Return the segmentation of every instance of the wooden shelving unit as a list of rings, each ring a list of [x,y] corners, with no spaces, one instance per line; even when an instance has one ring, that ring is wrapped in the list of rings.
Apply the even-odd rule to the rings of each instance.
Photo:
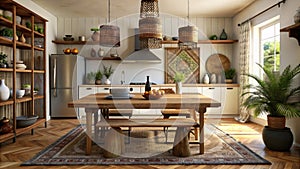
[[[297,24],[291,25],[289,26],[281,29],[280,32],[287,32],[289,33],[289,37],[292,37],[297,39],[299,47],[300,45],[300,23],[295,23]]]
[[[119,57],[111,57],[107,56],[109,57],[85,57],[86,60],[123,60]]]
[[[13,61],[12,68],[0,68],[1,78],[5,79],[6,85],[13,90],[13,96],[5,101],[0,101],[0,118],[7,117],[13,125],[13,131],[9,133],[0,133],[0,143],[11,139],[16,140],[18,135],[30,131],[33,133],[33,129],[44,123],[46,128],[46,51],[46,35],[33,30],[35,25],[37,25],[43,28],[46,33],[46,24],[47,20],[12,0],[6,0],[4,1],[0,1],[1,9],[11,11],[13,14],[12,21],[0,16],[0,25],[9,28],[13,30],[14,37],[19,31],[24,35],[27,41],[25,43],[19,41],[15,38],[11,40],[10,38],[0,36],[0,46],[6,50],[3,51],[11,51],[6,53],[8,56],[7,62]],[[37,122],[27,127],[21,128],[17,128],[16,123],[16,117],[21,115],[26,116],[36,115],[39,116]],[[16,90],[22,88],[22,84],[31,84],[31,89],[30,94],[18,99],[16,96]],[[32,23],[31,28],[27,28],[25,25],[17,24],[16,21],[16,16],[20,16],[28,22]],[[16,60],[23,60],[27,67],[25,70],[19,69],[16,68]],[[35,40],[37,37],[43,44],[40,46],[35,46]],[[34,88],[39,88],[39,92],[36,96],[33,93]]]

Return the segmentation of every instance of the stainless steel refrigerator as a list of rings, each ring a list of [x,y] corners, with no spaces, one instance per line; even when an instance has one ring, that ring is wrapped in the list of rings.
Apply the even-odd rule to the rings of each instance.
[[[84,80],[85,72],[85,61],[83,57],[78,55],[71,55],[51,54],[50,57],[50,90],[51,94],[50,99],[50,113],[51,117],[55,118],[68,117],[76,117],[78,111],[74,108],[70,108],[67,106],[68,102],[78,98],[78,85],[83,84]]]

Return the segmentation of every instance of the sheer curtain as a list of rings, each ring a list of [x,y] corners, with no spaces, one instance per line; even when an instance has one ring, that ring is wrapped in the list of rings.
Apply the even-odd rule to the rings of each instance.
[[[240,96],[240,111],[239,109],[240,114],[239,117],[234,118],[236,119],[236,120],[244,123],[245,122],[249,119],[250,116],[248,111],[242,106],[241,106],[244,100],[242,96],[241,98],[242,93],[246,92],[247,89],[244,89],[244,85],[245,86],[249,84],[249,78],[243,75],[244,74],[248,74],[249,72],[249,63],[250,51],[251,29],[251,22],[249,21],[245,23],[244,22],[241,26],[240,24],[240,32],[239,30],[240,36],[239,40],[240,48],[240,55],[239,62],[240,74],[239,78],[240,84],[240,92],[239,90]]]

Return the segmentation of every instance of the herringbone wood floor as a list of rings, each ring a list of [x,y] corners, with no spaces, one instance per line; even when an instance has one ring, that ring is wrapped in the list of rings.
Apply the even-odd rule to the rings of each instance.
[[[44,125],[36,129],[33,136],[29,132],[17,137],[17,141],[14,143],[11,141],[1,144],[0,149],[1,155],[0,168],[14,168],[37,169],[54,169],[76,168],[80,169],[93,168],[101,168],[110,169],[121,168],[125,169],[138,168],[142,169],[146,168],[157,169],[155,168],[174,169],[196,169],[209,168],[224,169],[231,168],[229,169],[260,168],[276,168],[281,169],[285,168],[292,169],[300,169],[300,148],[293,147],[290,152],[276,152],[266,149],[262,141],[260,134],[246,134],[247,131],[243,131],[244,134],[231,135],[252,150],[272,163],[272,165],[196,165],[198,166],[192,165],[185,166],[177,165],[134,165],[120,166],[116,165],[106,166],[41,166],[19,167],[22,162],[28,160],[47,146],[52,143],[78,125],[78,121],[74,119],[63,120],[52,120],[48,121],[48,127],[44,129]],[[222,119],[219,123],[222,125],[237,127],[238,123],[231,119]],[[246,123],[245,125],[261,133],[262,126],[252,123]]]

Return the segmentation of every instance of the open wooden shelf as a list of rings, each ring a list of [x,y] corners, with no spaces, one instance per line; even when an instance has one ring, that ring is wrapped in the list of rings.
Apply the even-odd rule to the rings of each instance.
[[[58,44],[73,45],[83,45],[87,43],[87,41],[71,41],[57,40],[52,40],[53,43]]]
[[[30,38],[24,43],[14,39],[0,36],[0,47],[4,49],[5,53],[10,55],[9,60],[24,60],[28,67],[24,70],[17,68],[16,62],[14,62],[12,68],[0,68],[0,73],[9,75],[2,78],[9,81],[8,85],[13,91],[13,97],[6,101],[0,101],[1,110],[0,113],[0,118],[6,117],[9,118],[13,126],[13,130],[11,133],[0,135],[0,143],[12,138],[16,140],[18,135],[29,131],[46,121],[46,113],[47,109],[46,100],[46,68],[36,70],[33,68],[42,68],[39,66],[45,65],[47,59],[46,52],[46,35],[33,30],[35,25],[39,25],[46,31],[46,24],[47,20],[18,3],[13,0],[2,0],[0,3],[1,9],[11,11],[13,15],[12,21],[0,16],[0,26],[4,26],[13,30],[13,33],[20,32],[24,35],[25,38]],[[39,115],[39,120],[34,124],[24,128],[16,129],[16,116],[27,115],[34,115],[32,114]],[[16,91],[24,84],[31,84],[31,92],[32,94],[35,87],[40,89],[39,95],[31,96],[33,95],[27,95],[20,98],[16,98]],[[15,21],[17,16],[28,19],[32,26],[29,28],[24,25],[18,24]],[[38,40],[43,47],[34,46],[34,42]],[[42,105],[35,106],[40,103]]]
[[[291,25],[287,27],[280,29],[280,32],[287,32],[289,33],[289,37],[293,37],[293,38],[297,39],[299,47],[300,45],[300,23],[296,23],[296,24]]]
[[[85,57],[86,60],[123,60],[119,57],[111,57],[107,56],[109,57]]]
[[[198,44],[231,44],[239,41],[237,40],[200,40],[199,39]],[[162,44],[178,44],[178,41],[163,41]]]

